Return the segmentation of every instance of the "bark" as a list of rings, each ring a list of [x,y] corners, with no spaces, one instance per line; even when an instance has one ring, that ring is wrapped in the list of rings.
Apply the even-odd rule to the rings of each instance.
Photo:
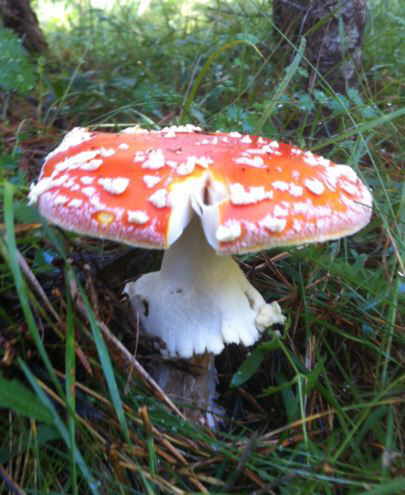
[[[367,6],[367,0],[273,0],[273,16],[275,25],[293,42],[297,44],[301,36],[305,36],[307,41],[306,56],[313,65],[337,92],[344,92],[348,87],[352,87],[357,84],[362,55],[362,38],[366,22]],[[312,70],[309,82],[310,88],[314,87],[317,77],[316,71]]]
[[[37,17],[30,4],[30,0],[0,0],[0,19],[4,26],[14,31],[23,41],[23,45],[30,53],[39,54],[44,52],[47,50],[48,46],[44,36],[39,26]]]

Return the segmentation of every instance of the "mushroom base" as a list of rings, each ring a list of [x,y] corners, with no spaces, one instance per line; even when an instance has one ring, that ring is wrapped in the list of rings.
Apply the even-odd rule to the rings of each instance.
[[[221,422],[224,414],[224,410],[215,403],[216,396],[217,374],[215,367],[214,356],[211,352],[200,355],[196,355],[187,360],[166,360],[161,358],[158,362],[154,362],[149,368],[150,373],[159,385],[181,410],[185,417],[195,423],[203,425],[215,430]]]
[[[191,360],[190,364],[201,355],[216,355],[222,351],[226,343],[242,344],[249,346],[254,344],[264,329],[276,323],[283,323],[285,319],[277,302],[267,304],[261,295],[248,281],[236,262],[229,256],[219,256],[207,243],[198,220],[194,218],[181,237],[165,253],[160,271],[144,275],[134,282],[129,282],[125,288],[133,308],[139,316],[143,329],[148,334],[159,338],[164,345],[161,354],[166,358],[178,358]],[[163,369],[155,373],[161,385],[174,397],[190,399],[195,381],[201,381],[203,373],[198,379],[178,378],[178,391],[174,390],[177,372],[168,370],[170,366],[163,363]],[[211,395],[207,392],[203,401],[206,405],[213,404],[216,376],[212,358],[200,369],[205,369],[205,389],[214,391]]]

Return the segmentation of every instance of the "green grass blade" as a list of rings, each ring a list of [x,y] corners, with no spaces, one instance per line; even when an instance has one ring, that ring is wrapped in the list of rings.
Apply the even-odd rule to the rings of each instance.
[[[52,424],[53,422],[52,416],[47,409],[38,399],[33,393],[22,384],[16,380],[7,380],[0,375],[0,408],[8,408],[17,413],[47,424]]]
[[[75,378],[76,374],[75,343],[75,336],[74,317],[71,298],[68,296],[66,322],[65,366],[65,387],[68,423],[68,429],[71,447],[70,451],[71,459],[71,485],[73,495],[78,495],[77,473],[76,464],[74,456],[74,452],[76,451],[76,422],[75,418],[76,404]]]
[[[362,491],[359,495],[393,495],[403,493],[405,485],[405,478],[400,478],[393,481],[388,482],[371,489],[367,489],[366,491]]]
[[[51,415],[54,423],[66,445],[73,453],[76,462],[91,491],[94,495],[98,495],[100,493],[97,486],[98,483],[94,479],[81,453],[76,445],[72,445],[69,432],[52,403],[50,399],[38,384],[36,379],[26,364],[20,359],[18,361],[27,379],[30,383],[36,394],[42,403],[47,409]]]
[[[184,122],[185,120],[189,118],[190,108],[193,102],[197,92],[204,78],[211,67],[218,57],[222,55],[226,51],[232,49],[238,45],[245,44],[251,47],[261,56],[262,56],[260,52],[254,44],[246,40],[234,40],[221,46],[220,48],[210,55],[196,78],[188,96],[187,96],[183,105],[182,111],[180,117],[180,122]]]
[[[319,141],[319,143],[312,146],[312,150],[315,151],[336,144],[349,138],[356,135],[361,135],[362,133],[370,131],[376,128],[393,121],[405,115],[405,108],[401,108],[401,109],[391,112],[380,117],[376,119],[356,124],[352,127],[345,131],[341,132],[337,135],[335,135],[331,138]]]
[[[129,441],[129,432],[127,423],[124,412],[123,406],[109,353],[103,338],[93,311],[85,293],[78,282],[76,281],[79,291],[79,292],[86,310],[86,315],[93,335],[101,365],[103,373],[105,377],[113,405],[124,436],[127,441]],[[69,278],[74,276],[72,272],[69,272]]]
[[[22,275],[17,258],[17,247],[14,228],[13,199],[14,187],[8,182],[4,182],[4,216],[6,229],[5,240],[6,247],[1,241],[0,247],[6,259],[9,263],[24,316],[29,330],[41,357],[58,392],[63,395],[62,389],[54,371],[52,364],[49,358],[37,327],[31,308],[28,297],[28,288]]]
[[[405,261],[401,256],[403,249],[403,242],[405,238],[405,229],[400,228],[405,226],[405,181],[402,185],[398,214],[398,227],[399,231],[397,260],[393,267],[393,280],[387,315],[387,331],[385,335],[385,340],[384,345],[385,349],[384,358],[381,375],[381,387],[384,388],[386,386],[388,378],[389,362],[391,358],[391,354],[395,333],[395,326],[398,319],[400,286],[403,281],[404,269],[403,265]],[[394,244],[396,239],[391,239]]]
[[[261,132],[266,122],[270,118],[279,102],[280,98],[287,88],[297,71],[302,60],[304,56],[306,41],[304,37],[302,37],[296,54],[292,62],[286,69],[286,73],[284,77],[277,87],[271,100],[269,104],[265,107],[264,111],[263,116],[258,125],[259,132]]]

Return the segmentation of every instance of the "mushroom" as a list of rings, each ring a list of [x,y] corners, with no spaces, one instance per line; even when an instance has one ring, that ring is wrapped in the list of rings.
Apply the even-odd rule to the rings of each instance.
[[[56,149],[47,156],[38,181],[30,190],[29,201],[38,203],[41,214],[49,220],[66,229],[142,247],[166,250],[160,271],[147,274],[126,285],[125,291],[146,332],[160,340],[164,359],[154,365],[154,376],[167,392],[185,402],[190,401],[197,407],[189,409],[190,417],[213,426],[215,421],[209,409],[214,407],[216,376],[214,358],[229,342],[251,346],[268,326],[285,321],[277,302],[268,303],[249,282],[231,255],[269,248],[330,240],[355,233],[368,223],[371,215],[372,196],[351,167],[333,163],[327,159],[296,147],[265,138],[240,134],[236,132],[207,134],[192,125],[149,131],[135,127],[116,133],[93,132],[83,128],[72,129]],[[191,373],[170,365],[173,358],[187,360]]]

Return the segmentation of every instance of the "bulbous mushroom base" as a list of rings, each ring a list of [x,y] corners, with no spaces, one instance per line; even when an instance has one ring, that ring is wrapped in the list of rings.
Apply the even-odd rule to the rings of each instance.
[[[236,262],[229,256],[220,256],[207,244],[199,223],[194,219],[184,233],[164,255],[161,270],[140,277],[137,281],[128,283],[124,290],[128,295],[132,306],[139,316],[143,328],[148,334],[159,338],[166,346],[161,352],[164,357],[186,359],[190,361],[190,368],[195,369],[195,360],[200,360],[200,374],[189,373],[190,377],[181,379],[168,363],[162,363],[162,368],[153,373],[163,387],[171,396],[209,406],[214,405],[216,378],[213,357],[201,359],[201,356],[212,356],[220,353],[226,343],[243,344],[249,346],[254,344],[264,329],[276,323],[284,323],[285,319],[277,302],[267,304],[261,295],[248,281]],[[197,401],[193,400],[197,381],[202,383],[202,389]],[[178,380],[178,390],[176,391],[176,376]]]

